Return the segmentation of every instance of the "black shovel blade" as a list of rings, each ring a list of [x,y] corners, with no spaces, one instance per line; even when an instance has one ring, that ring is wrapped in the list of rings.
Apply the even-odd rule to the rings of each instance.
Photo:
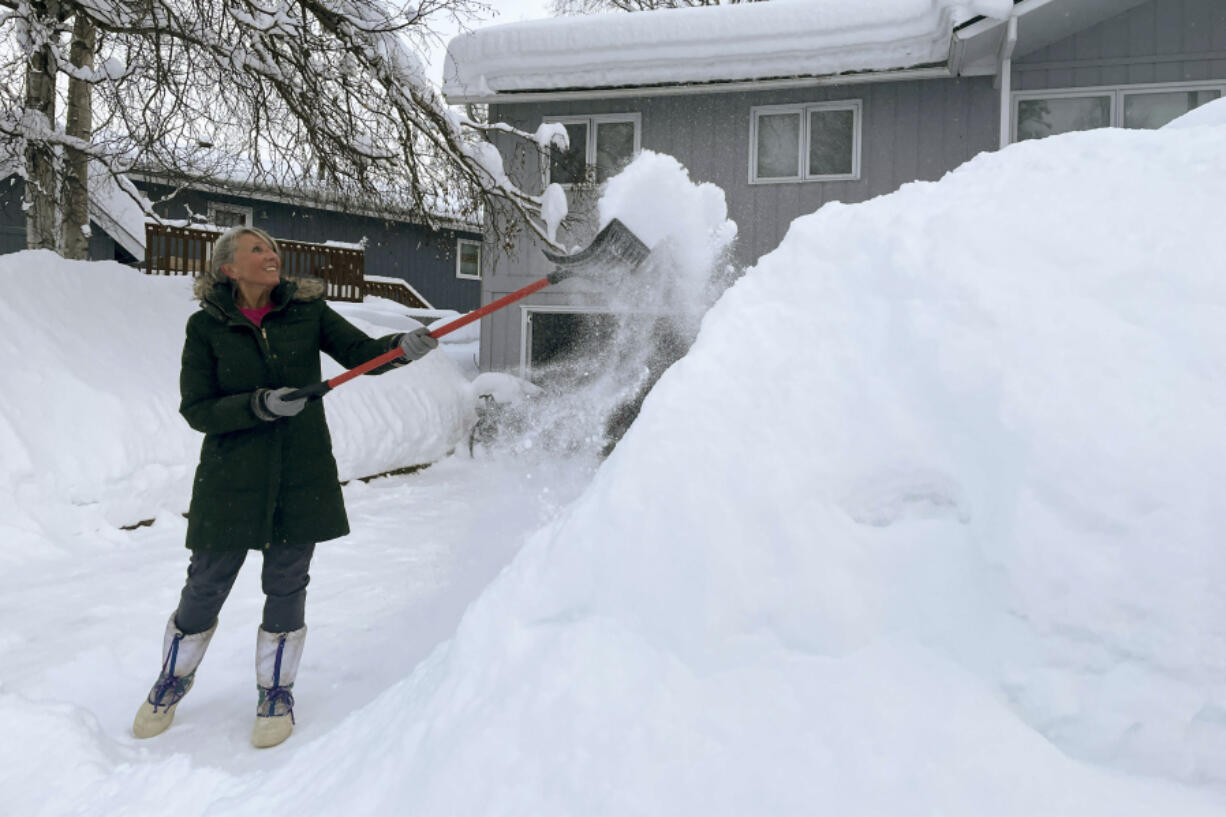
[[[596,279],[614,279],[632,272],[640,266],[650,254],[650,249],[628,228],[615,217],[601,230],[587,247],[580,251],[569,255],[543,251],[546,258],[557,266],[556,274],[559,279],[576,275]]]

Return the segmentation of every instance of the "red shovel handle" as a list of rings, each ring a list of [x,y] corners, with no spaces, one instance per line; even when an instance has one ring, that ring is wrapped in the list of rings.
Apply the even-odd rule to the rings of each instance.
[[[494,301],[460,317],[448,324],[430,332],[430,336],[437,339],[504,307],[562,279],[555,273]]]
[[[491,313],[563,279],[569,275],[560,270],[548,276],[462,316],[451,322],[430,332],[431,337],[438,339]],[[287,394],[284,399],[290,400],[304,398],[321,397],[329,391],[347,381],[393,361],[404,353],[398,346],[384,353],[324,382],[301,388]]]

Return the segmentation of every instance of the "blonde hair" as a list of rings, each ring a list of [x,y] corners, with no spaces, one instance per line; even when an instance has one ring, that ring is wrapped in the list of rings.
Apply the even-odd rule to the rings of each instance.
[[[269,244],[279,258],[281,254],[277,241],[265,231],[255,227],[240,225],[223,232],[214,242],[208,269],[198,275],[193,286],[193,293],[196,299],[202,299],[218,284],[229,280],[222,270],[222,265],[233,262],[238,237],[244,234],[252,234]]]

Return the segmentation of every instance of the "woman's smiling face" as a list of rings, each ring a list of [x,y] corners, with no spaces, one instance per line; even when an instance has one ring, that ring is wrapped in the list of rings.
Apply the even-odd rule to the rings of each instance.
[[[254,288],[274,288],[280,281],[281,262],[279,256],[270,244],[259,236],[251,233],[240,234],[236,241],[233,261],[222,266],[223,272],[239,284]]]

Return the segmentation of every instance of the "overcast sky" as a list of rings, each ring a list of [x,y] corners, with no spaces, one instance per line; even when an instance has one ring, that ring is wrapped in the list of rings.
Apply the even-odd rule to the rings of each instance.
[[[486,0],[492,11],[482,19],[474,20],[469,24],[473,29],[491,25],[550,17],[549,0]],[[447,41],[458,32],[458,27],[445,32],[440,25],[439,32],[443,37],[443,41],[426,56],[429,67],[429,76],[437,86],[441,84],[444,59]]]

